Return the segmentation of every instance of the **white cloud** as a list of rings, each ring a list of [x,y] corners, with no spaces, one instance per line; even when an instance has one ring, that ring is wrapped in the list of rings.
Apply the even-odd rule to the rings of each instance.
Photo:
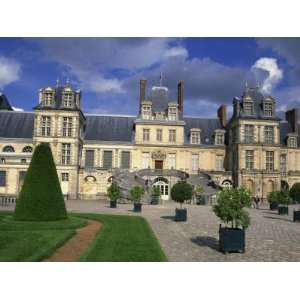
[[[267,76],[265,76],[264,81],[263,79],[261,90],[267,93],[270,93],[283,77],[283,71],[279,68],[277,63],[277,59],[273,58],[265,57],[261,57],[263,58],[258,59],[251,68],[252,71],[255,72],[258,70],[261,70],[267,72]]]
[[[9,59],[3,56],[0,56],[0,88],[3,88],[7,85],[18,80],[20,76],[21,71],[21,67],[19,63],[12,59]]]
[[[12,109],[15,111],[24,111],[24,109],[12,106]]]
[[[170,57],[181,56],[185,58],[189,57],[188,56],[188,52],[186,48],[180,46],[178,47],[173,47],[169,49],[167,49],[165,53],[165,57]]]
[[[101,76],[94,76],[96,77],[90,79],[90,81],[88,81],[88,84],[91,91],[98,93],[103,93],[110,92],[119,93],[123,92],[122,88],[122,84],[121,81],[115,78],[116,79],[106,79]]]

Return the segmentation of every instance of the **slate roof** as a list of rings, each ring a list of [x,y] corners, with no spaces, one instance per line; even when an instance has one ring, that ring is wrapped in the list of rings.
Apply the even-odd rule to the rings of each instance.
[[[6,96],[0,92],[0,110],[7,110],[11,111],[13,110]]]
[[[86,114],[86,123],[85,140],[111,141],[115,141],[130,142],[133,140],[133,135],[134,131],[133,130],[135,117],[123,116],[112,116],[90,115]]]
[[[165,87],[153,87],[151,91],[150,99],[149,99],[152,103],[152,111],[155,112],[162,112],[168,109],[168,102],[171,102],[168,95],[168,89]]]
[[[0,111],[0,137],[7,138],[33,138],[34,120],[34,113],[30,112],[3,111]]]
[[[120,142],[124,142],[131,143],[134,139],[134,122],[136,118],[132,116],[116,116],[94,115],[86,114],[86,121],[85,140]],[[30,139],[33,137],[34,123],[34,112],[5,111],[0,111],[0,138],[26,138]],[[201,141],[202,145],[210,145],[214,144],[213,135],[216,129],[221,129],[220,123],[218,119],[203,119],[192,117],[186,117],[182,119],[186,123],[184,133],[185,131],[185,143],[189,143],[190,137],[190,128],[197,128],[201,129]],[[280,128],[281,144],[286,144],[285,141],[288,133],[292,132],[289,123],[285,121],[280,122]],[[298,125],[298,132],[300,132],[300,122]],[[300,146],[300,137],[298,137],[298,143]]]

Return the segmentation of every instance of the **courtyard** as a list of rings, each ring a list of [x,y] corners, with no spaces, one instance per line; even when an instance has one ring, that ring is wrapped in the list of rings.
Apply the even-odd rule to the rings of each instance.
[[[138,214],[147,220],[159,241],[162,248],[169,261],[182,262],[192,261],[196,262],[237,261],[259,262],[264,261],[300,261],[300,223],[294,223],[292,220],[292,211],[298,207],[290,204],[288,216],[279,216],[276,211],[270,211],[266,205],[256,209],[250,208],[251,224],[246,233],[246,252],[243,254],[237,253],[225,254],[218,252],[218,237],[219,221],[212,211],[212,206],[185,205],[188,209],[188,218],[187,222],[174,222],[173,218],[176,205],[173,201],[169,201],[162,205],[144,205],[141,214]],[[132,211],[132,204],[118,204],[117,208],[111,209],[108,202],[92,201],[69,201],[66,202],[68,211],[74,213],[86,213],[112,215],[138,215]],[[12,210],[13,206],[0,208],[3,210]]]

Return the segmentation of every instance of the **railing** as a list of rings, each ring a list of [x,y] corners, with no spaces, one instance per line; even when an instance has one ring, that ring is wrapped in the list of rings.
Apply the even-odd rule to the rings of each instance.
[[[0,206],[7,206],[14,205],[16,202],[17,196],[15,195],[6,195],[0,194]]]

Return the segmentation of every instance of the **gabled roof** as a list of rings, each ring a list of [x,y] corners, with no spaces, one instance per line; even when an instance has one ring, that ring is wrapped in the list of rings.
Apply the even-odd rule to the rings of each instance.
[[[6,96],[0,92],[0,110],[7,110],[12,111],[13,109],[10,104]]]

